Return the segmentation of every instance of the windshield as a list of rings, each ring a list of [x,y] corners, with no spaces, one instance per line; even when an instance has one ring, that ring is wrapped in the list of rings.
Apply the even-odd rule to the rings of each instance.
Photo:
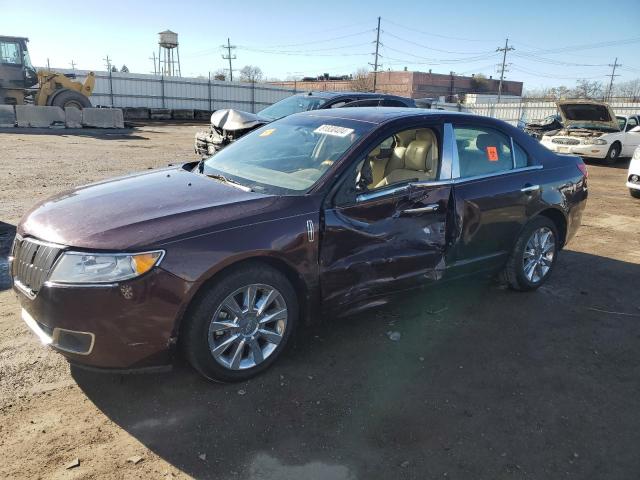
[[[219,175],[259,192],[275,194],[289,194],[307,191],[330,167],[342,157],[351,146],[375,126],[369,123],[323,116],[300,116],[296,115],[271,123],[252,132],[220,151],[204,162],[203,173],[207,175]]]
[[[293,95],[270,106],[258,112],[260,116],[271,120],[275,120],[297,113],[319,109],[327,101],[317,97],[298,95]]]

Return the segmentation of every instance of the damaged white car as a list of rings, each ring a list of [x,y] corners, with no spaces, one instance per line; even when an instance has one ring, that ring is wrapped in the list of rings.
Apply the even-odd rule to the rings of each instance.
[[[616,116],[610,106],[606,103],[587,100],[570,100],[556,103],[562,120],[563,128],[543,135],[541,142],[544,146],[557,153],[578,155],[583,157],[601,159],[607,164],[613,164],[621,157],[630,157],[640,144],[640,119],[638,115],[624,116]]]

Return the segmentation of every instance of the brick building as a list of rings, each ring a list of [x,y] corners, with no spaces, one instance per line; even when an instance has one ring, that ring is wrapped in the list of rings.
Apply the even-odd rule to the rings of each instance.
[[[470,93],[497,94],[498,90],[499,80],[492,78],[477,78],[473,76],[463,76],[452,74],[440,74],[428,72],[399,71],[378,72],[376,91],[414,98],[432,98],[445,97],[446,101],[456,101],[455,95]],[[274,84],[303,91],[349,91],[354,89],[351,80],[315,80],[311,81],[303,81],[269,82]],[[523,83],[515,81],[505,80],[503,82],[502,95],[522,96]]]

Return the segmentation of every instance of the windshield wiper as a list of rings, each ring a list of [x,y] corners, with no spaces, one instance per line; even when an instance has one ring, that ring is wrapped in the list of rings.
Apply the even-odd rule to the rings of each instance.
[[[240,189],[247,192],[253,192],[253,189],[242,184],[238,182],[227,178],[222,175],[218,174],[205,174],[206,176],[220,181]]]

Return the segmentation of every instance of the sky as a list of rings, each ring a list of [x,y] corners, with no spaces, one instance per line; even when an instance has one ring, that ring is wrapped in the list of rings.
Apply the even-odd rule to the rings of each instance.
[[[88,1],[66,0],[52,5],[50,1],[30,0],[26,3],[15,0],[0,0],[0,35],[27,36],[33,65],[63,68],[70,68],[73,60],[77,69],[104,70],[107,55],[119,69],[124,63],[132,73],[153,73],[152,54],[158,51],[158,32],[168,29],[178,33],[182,76],[207,75],[229,66],[220,47],[229,37],[234,50],[233,70],[249,65],[260,66],[265,77],[283,79],[329,73],[333,75],[350,74],[361,68],[369,68],[374,59],[377,17],[381,17],[380,49],[382,70],[410,70],[465,74],[480,73],[496,78],[502,55],[496,49],[504,46],[506,37],[515,49],[507,53],[507,79],[522,81],[529,90],[558,85],[573,87],[579,77],[608,83],[615,57],[622,65],[616,72],[615,83],[640,78],[640,0],[592,1],[471,1],[439,2],[398,0],[340,1],[183,1]]]

